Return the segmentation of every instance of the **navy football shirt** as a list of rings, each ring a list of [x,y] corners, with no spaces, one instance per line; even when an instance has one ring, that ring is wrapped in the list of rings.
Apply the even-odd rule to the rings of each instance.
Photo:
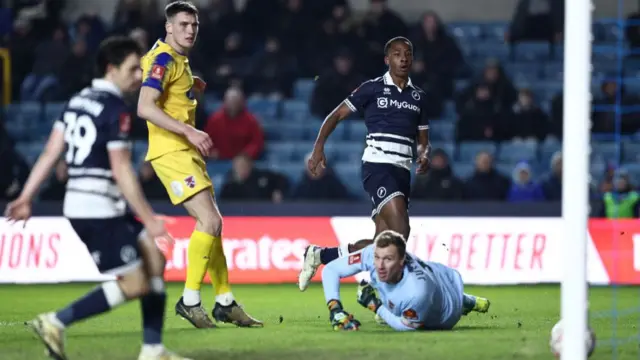
[[[367,128],[366,146],[362,158],[363,162],[382,163],[388,163],[408,169],[411,169],[415,141],[418,130],[426,130],[430,127],[426,110],[426,93],[412,83],[410,78],[404,90],[395,85],[392,80],[391,76],[388,72],[383,76],[367,81],[360,85],[344,102],[353,112],[360,112],[364,114],[365,123]]]
[[[113,83],[102,79],[93,79],[92,85],[71,98],[65,107],[59,119],[55,122],[54,127],[64,132],[66,147],[65,159],[68,165],[69,176],[63,209],[64,215],[69,218],[111,218],[121,216],[125,213],[126,205],[122,195],[113,178],[109,157],[108,150],[129,147],[129,135],[131,116],[119,90]]]

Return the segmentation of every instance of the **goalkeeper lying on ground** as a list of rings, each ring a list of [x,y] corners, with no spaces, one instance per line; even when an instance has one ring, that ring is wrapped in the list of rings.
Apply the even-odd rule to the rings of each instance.
[[[423,330],[447,330],[453,328],[462,316],[472,311],[487,312],[490,305],[489,300],[464,293],[462,278],[457,271],[441,264],[432,262],[423,262],[411,254],[407,254],[405,240],[399,233],[388,230],[377,235],[374,243],[357,252],[335,260],[326,265],[322,273],[322,279],[325,296],[330,312],[330,319],[335,330],[358,330],[360,323],[342,308],[339,293],[340,279],[352,276],[363,271],[370,272],[371,282],[360,287],[358,294],[358,303],[376,313],[389,326],[398,331]]]

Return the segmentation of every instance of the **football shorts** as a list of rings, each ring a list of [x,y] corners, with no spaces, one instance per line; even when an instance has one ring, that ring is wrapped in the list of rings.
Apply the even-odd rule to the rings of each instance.
[[[192,149],[179,151],[170,152],[152,160],[150,162],[156,174],[166,189],[171,201],[175,205],[180,204],[201,191],[210,188],[213,194],[213,187],[212,182],[207,173],[205,161],[197,151]]]

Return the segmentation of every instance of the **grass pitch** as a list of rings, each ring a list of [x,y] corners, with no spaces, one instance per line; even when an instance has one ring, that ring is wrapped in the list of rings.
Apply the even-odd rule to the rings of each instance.
[[[492,304],[489,314],[472,314],[462,319],[454,331],[434,332],[396,333],[374,322],[373,314],[362,308],[355,301],[356,286],[344,286],[342,293],[344,307],[364,324],[360,332],[335,332],[331,330],[321,287],[315,284],[302,294],[295,285],[234,286],[234,294],[249,312],[266,323],[264,329],[242,329],[226,325],[210,330],[197,330],[174,315],[173,307],[181,292],[181,284],[170,284],[165,327],[165,343],[169,348],[198,360],[217,359],[260,359],[307,360],[330,359],[412,359],[554,359],[548,347],[550,329],[558,319],[560,299],[559,286],[477,287],[467,287],[466,292],[490,298]],[[66,285],[0,285],[0,360],[30,360],[45,359],[43,347],[22,323],[39,313],[59,308],[92,288],[91,284],[70,284]],[[640,288],[593,288],[590,292],[591,325],[599,339],[593,359],[640,359],[638,339],[640,320]],[[103,316],[73,326],[67,333],[67,350],[70,360],[81,359],[136,359],[141,342],[139,304],[135,301]],[[210,288],[204,288],[203,295],[212,295]],[[212,305],[210,300],[205,303],[209,311]],[[615,308],[618,315],[610,315]]]

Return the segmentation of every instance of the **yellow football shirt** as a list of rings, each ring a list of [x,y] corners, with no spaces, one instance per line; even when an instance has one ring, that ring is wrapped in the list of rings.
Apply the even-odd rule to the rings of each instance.
[[[157,102],[158,106],[170,116],[179,121],[195,127],[195,110],[197,103],[192,89],[194,82],[187,56],[179,53],[161,39],[159,39],[150,50],[142,57],[141,66],[143,74],[142,86],[147,86],[159,90],[162,94]],[[186,138],[156,126],[147,120],[149,145],[145,161],[149,161],[168,153],[193,148]]]

